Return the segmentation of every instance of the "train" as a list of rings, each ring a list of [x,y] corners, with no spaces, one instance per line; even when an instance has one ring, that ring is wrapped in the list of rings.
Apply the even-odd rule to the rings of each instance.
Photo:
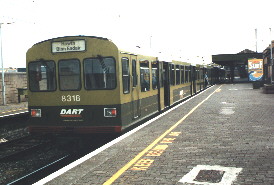
[[[102,133],[122,133],[126,129],[156,113],[160,112],[216,83],[220,82],[224,77],[224,73],[220,67],[212,65],[191,65],[190,63],[176,60],[167,61],[163,60],[156,56],[148,56],[124,51],[118,48],[111,40],[102,37],[88,36],[67,36],[46,40],[35,44],[26,52],[26,60],[28,84],[28,104],[29,114],[28,129],[31,134],[55,134],[84,135]]]

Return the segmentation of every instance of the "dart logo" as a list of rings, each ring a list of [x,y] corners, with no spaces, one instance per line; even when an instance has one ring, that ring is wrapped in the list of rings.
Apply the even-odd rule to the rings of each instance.
[[[83,109],[61,109],[60,116],[63,117],[82,117],[81,113],[85,110]]]

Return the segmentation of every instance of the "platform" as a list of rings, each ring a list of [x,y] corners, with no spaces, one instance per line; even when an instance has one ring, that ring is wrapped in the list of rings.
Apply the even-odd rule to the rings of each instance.
[[[100,148],[36,183],[37,184],[131,184],[212,184],[216,185],[225,184],[273,184],[274,178],[274,94],[262,94],[262,89],[253,89],[251,84],[226,84],[214,86],[165,113]]]
[[[28,113],[28,102],[21,102],[19,103],[3,105],[0,105],[0,119],[2,118],[6,118],[11,116],[15,116],[20,114],[24,114]]]

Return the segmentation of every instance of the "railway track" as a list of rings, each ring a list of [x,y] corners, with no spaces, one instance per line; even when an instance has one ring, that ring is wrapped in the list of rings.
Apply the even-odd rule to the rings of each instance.
[[[73,147],[74,139],[64,142],[58,143],[59,139],[29,135],[25,130],[27,117],[23,115],[9,118],[1,119],[0,129],[1,133],[0,138],[1,139],[0,146],[0,184],[32,184],[83,156],[87,153],[101,146],[113,138],[111,137],[105,137],[95,136],[91,139],[87,138],[83,139],[92,141],[86,144],[90,145],[83,150],[74,151]]]
[[[21,146],[26,144],[27,139],[33,146],[32,148],[26,147],[22,147],[26,149],[25,150],[11,155],[0,153],[0,162],[3,167],[6,166],[2,171],[0,166],[0,176],[3,175],[2,182],[0,178],[0,184],[32,184],[78,159],[90,152],[100,147],[115,138],[111,137],[105,138],[107,137],[94,136],[98,140],[90,139],[91,142],[86,146],[76,151],[71,149],[73,143],[65,144],[71,146],[68,148],[63,145],[56,143],[55,144],[56,140],[52,140],[48,139],[48,143],[43,138],[42,143],[39,143],[39,139],[31,137],[26,139],[21,138],[21,141],[14,141],[13,140],[14,144],[10,143],[0,144],[0,150],[4,149],[5,147],[10,148],[10,146],[14,146],[14,150],[20,150],[15,147],[17,145]],[[22,144],[23,140],[26,142]]]
[[[11,141],[5,142],[0,144],[0,162],[8,160],[13,160],[17,158],[17,157],[21,157],[28,153],[30,153],[34,150],[36,150],[44,146],[49,144],[52,141],[48,139],[42,139],[38,137],[30,136],[25,136]]]
[[[53,172],[68,164],[75,159],[70,155],[66,155],[62,157],[32,172],[16,179],[11,182],[10,182],[6,185],[23,184],[32,184],[34,183]]]

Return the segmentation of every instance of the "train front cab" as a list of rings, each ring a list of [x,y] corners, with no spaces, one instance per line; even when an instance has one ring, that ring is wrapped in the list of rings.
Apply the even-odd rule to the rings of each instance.
[[[93,37],[80,37],[63,37],[49,40],[38,43],[28,50],[27,55],[27,66],[29,93],[29,106],[30,118],[28,124],[30,133],[39,134],[80,134],[101,133],[120,132],[122,127],[121,124],[121,118],[120,75],[119,71],[120,67],[120,62],[118,58],[118,48],[110,41],[106,39]],[[77,51],[74,50],[83,47],[85,48]],[[80,46],[70,47],[70,45],[78,45]]]

